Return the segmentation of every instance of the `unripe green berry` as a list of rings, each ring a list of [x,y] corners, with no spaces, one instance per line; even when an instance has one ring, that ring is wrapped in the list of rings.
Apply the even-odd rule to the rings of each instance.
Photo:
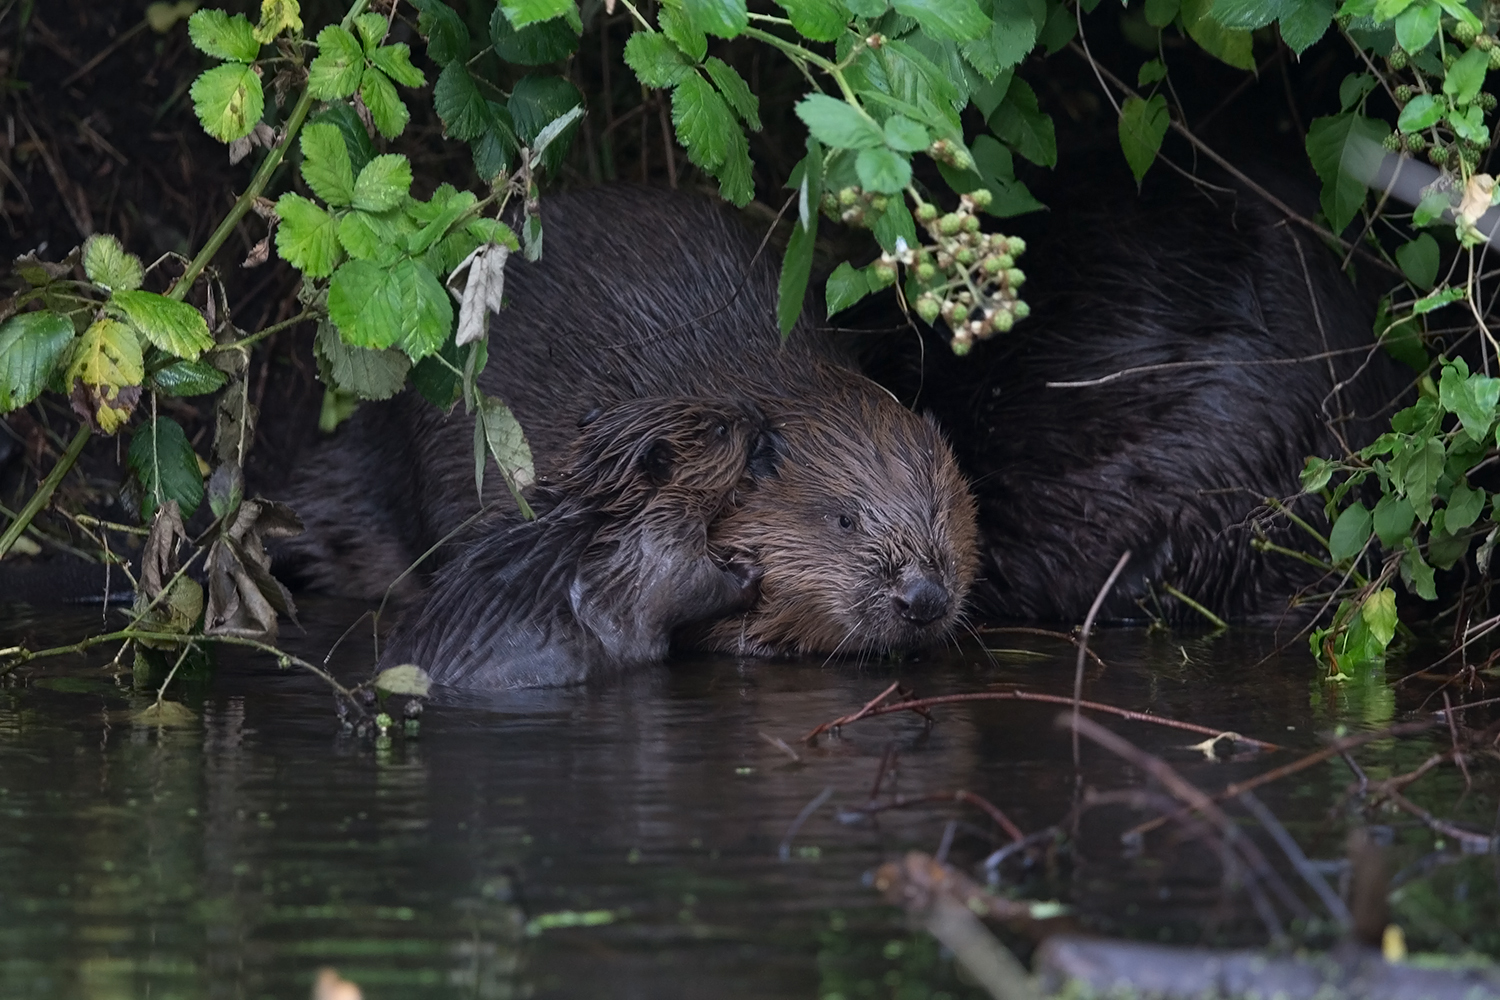
[[[1398,46],[1395,46],[1387,57],[1389,67],[1394,71],[1399,71],[1406,68],[1409,60],[1406,52]]]
[[[1003,262],[1005,258],[1001,255],[991,255],[984,258],[981,266],[986,273],[992,275],[998,274],[1006,269],[1007,265]]]
[[[1458,57],[1457,53],[1452,48],[1448,48],[1443,51],[1442,61],[1445,68],[1450,68],[1457,61]]]
[[[1394,88],[1393,93],[1394,98],[1398,104],[1403,105],[1407,104],[1412,98],[1414,94],[1413,88],[1407,84],[1401,84]]]
[[[822,197],[820,204],[825,213],[831,215],[836,215],[840,206],[838,199],[832,192],[826,192]]]
[[[871,209],[878,213],[884,213],[888,205],[888,198],[882,194],[875,194],[870,197],[868,203]]]
[[[1013,256],[1007,253],[997,255],[996,259],[1000,269],[1008,269],[1013,267],[1015,263]]]
[[[962,217],[955,213],[949,213],[941,218],[938,224],[940,232],[946,236],[953,236],[959,232],[963,223]]]
[[[1026,277],[1023,271],[1013,267],[1005,272],[1005,276],[1008,287],[1013,290],[1018,288],[1025,282]]]
[[[1471,45],[1476,39],[1479,33],[1478,29],[1470,23],[1459,21],[1451,29],[1451,33],[1454,38],[1464,45]]]
[[[993,193],[989,190],[984,188],[980,188],[970,192],[968,196],[975,206],[981,209],[987,208],[993,202]]]
[[[1500,69],[1500,45],[1496,45],[1488,50],[1489,64],[1489,69]]]
[[[972,343],[966,339],[961,340],[955,337],[950,344],[953,355],[961,357],[967,355],[970,351],[972,347]]]
[[[1497,104],[1497,99],[1495,95],[1487,92],[1481,92],[1474,98],[1474,103],[1478,105],[1482,110],[1487,112],[1494,110]]]
[[[972,234],[978,233],[981,227],[981,223],[979,219],[973,215],[965,216],[963,227],[965,231]]]
[[[936,276],[937,272],[935,267],[931,263],[923,262],[916,265],[916,274],[919,280],[925,283],[932,281]]]
[[[1008,238],[1008,253],[1013,257],[1017,257],[1024,253],[1026,246],[1025,240],[1017,236],[1013,236]]]
[[[957,251],[954,256],[956,261],[961,265],[968,266],[972,264],[976,259],[975,250],[968,248],[964,248]]]
[[[940,302],[934,295],[927,293],[919,297],[916,302],[916,310],[920,318],[930,325],[934,323],[939,315],[941,308]]]
[[[897,277],[897,269],[894,264],[882,260],[875,263],[872,269],[874,275],[883,287],[893,284]]]
[[[838,200],[839,204],[846,208],[852,207],[859,201],[860,189],[854,186],[842,188],[838,193]]]
[[[1480,34],[1474,41],[1474,45],[1482,50],[1488,51],[1495,46],[1496,40],[1493,35],[1485,34]]]
[[[930,222],[937,217],[938,213],[937,207],[930,203],[922,203],[915,210],[914,215],[917,221],[924,223]]]
[[[1406,150],[1411,153],[1417,154],[1423,151],[1427,145],[1427,141],[1426,137],[1419,133],[1413,133],[1403,137],[1403,143]]]
[[[1440,143],[1434,143],[1427,151],[1427,158],[1432,164],[1440,166],[1447,160],[1447,148]]]
[[[1014,318],[1010,312],[1001,311],[996,313],[992,320],[992,325],[997,332],[1004,333],[1008,332],[1012,329],[1014,322]]]
[[[1012,304],[1011,313],[1016,320],[1025,320],[1030,314],[1030,310],[1029,306],[1025,301],[1017,300]]]
[[[951,166],[960,171],[967,171],[973,167],[973,161],[970,155],[964,150],[955,148],[949,153],[948,162]]]
[[[1399,133],[1389,133],[1382,141],[1383,148],[1390,152],[1398,152],[1401,148],[1401,137]]]

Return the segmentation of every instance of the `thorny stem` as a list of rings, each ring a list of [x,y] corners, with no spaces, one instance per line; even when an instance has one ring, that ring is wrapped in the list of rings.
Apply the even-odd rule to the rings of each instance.
[[[38,486],[35,492],[0,537],[0,558],[4,557],[35,517],[48,503],[57,487],[76,462],[91,433],[88,423],[82,423],[70,443],[49,474]]]

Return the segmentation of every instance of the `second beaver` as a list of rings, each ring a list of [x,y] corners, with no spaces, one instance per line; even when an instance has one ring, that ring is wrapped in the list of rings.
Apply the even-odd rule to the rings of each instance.
[[[709,543],[722,561],[748,563],[761,569],[760,598],[747,612],[719,620],[693,639],[699,647],[758,655],[802,651],[864,653],[929,645],[947,635],[957,622],[978,562],[973,500],[940,429],[862,376],[803,320],[784,342],[776,328],[777,270],[754,236],[708,201],[652,189],[605,187],[543,199],[546,255],[534,264],[513,257],[506,275],[507,307],[493,320],[481,387],[509,404],[525,430],[543,481],[559,474],[580,422],[589,411],[645,396],[743,397],[759,405],[782,442],[777,475],[738,491],[733,508],[713,525]],[[480,508],[473,486],[472,417],[446,415],[410,395],[366,407],[307,461],[287,496],[308,529],[281,550],[280,562],[309,585],[353,596],[378,596],[409,563]],[[504,487],[491,475],[485,499],[511,509]]]
[[[747,401],[642,398],[618,404],[590,416],[556,485],[536,492],[539,518],[521,522],[513,515],[483,526],[465,552],[438,572],[423,607],[403,621],[382,662],[387,665],[411,661],[423,666],[437,683],[479,689],[564,686],[664,659],[673,632],[682,625],[746,609],[754,602],[759,570],[744,564],[717,565],[708,552],[708,526],[733,499],[736,490],[775,473],[775,439],[759,409]]]

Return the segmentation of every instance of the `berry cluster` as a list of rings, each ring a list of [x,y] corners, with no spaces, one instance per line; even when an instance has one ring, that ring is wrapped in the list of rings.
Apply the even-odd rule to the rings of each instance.
[[[991,192],[981,189],[963,196],[956,211],[944,214],[930,203],[919,204],[914,214],[933,242],[895,255],[883,255],[879,264],[893,267],[897,261],[908,267],[922,290],[914,302],[918,316],[931,325],[940,317],[952,333],[951,346],[956,354],[966,354],[975,341],[1009,331],[1016,321],[1029,316],[1029,306],[1017,296],[1025,277],[1014,261],[1026,248],[1022,238],[982,232],[976,212],[990,203]]]

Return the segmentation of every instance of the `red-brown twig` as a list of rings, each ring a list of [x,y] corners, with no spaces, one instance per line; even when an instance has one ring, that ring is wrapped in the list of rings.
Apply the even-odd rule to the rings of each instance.
[[[820,725],[806,735],[803,739],[808,745],[813,745],[817,737],[825,732],[833,730],[867,717],[894,711],[909,710],[916,711],[930,722],[933,721],[923,705],[913,704],[916,700],[912,692],[903,689],[898,681],[893,683],[881,693],[856,712]],[[902,699],[890,705],[880,705],[893,694],[898,696]]]

